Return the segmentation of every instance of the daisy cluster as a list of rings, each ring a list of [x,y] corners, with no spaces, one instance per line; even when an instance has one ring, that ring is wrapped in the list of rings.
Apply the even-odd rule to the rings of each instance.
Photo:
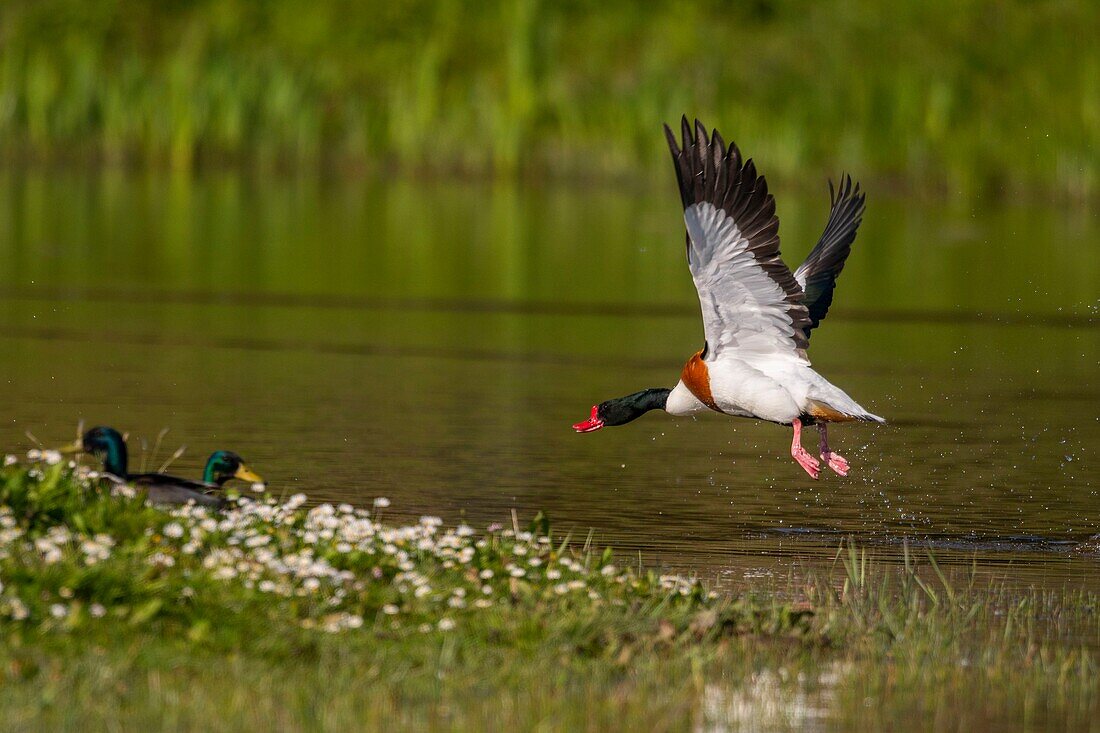
[[[413,522],[389,523],[381,516],[389,501],[379,497],[368,506],[310,504],[302,493],[281,502],[269,496],[236,499],[224,512],[192,505],[160,510],[145,505],[142,495],[71,465],[44,461],[28,468],[10,464],[0,472],[0,619],[65,631],[100,618],[121,618],[133,623],[186,618],[188,608],[220,624],[235,614],[291,620],[302,628],[344,633],[365,627],[388,632],[447,632],[460,626],[471,616],[533,604],[632,606],[645,603],[700,604],[710,596],[698,582],[678,576],[654,574],[614,565],[610,552],[598,553],[571,548],[568,541],[554,540],[546,527],[446,526],[440,518],[426,515]]]

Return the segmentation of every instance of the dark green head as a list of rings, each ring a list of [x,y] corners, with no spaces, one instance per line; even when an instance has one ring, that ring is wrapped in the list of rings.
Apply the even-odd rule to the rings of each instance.
[[[81,446],[83,451],[92,455],[103,462],[103,467],[105,471],[121,478],[127,478],[128,462],[126,443],[122,435],[116,430],[110,427],[99,426],[86,431],[81,440]]]
[[[608,400],[592,407],[590,417],[586,420],[572,425],[577,432],[592,432],[607,426],[616,426],[625,424],[636,419],[646,412],[656,409],[665,409],[670,390],[666,388],[652,388],[622,397]]]
[[[249,468],[235,452],[220,450],[212,453],[206,464],[203,478],[204,482],[221,486],[230,479],[235,478],[252,483],[263,483],[263,479]]]

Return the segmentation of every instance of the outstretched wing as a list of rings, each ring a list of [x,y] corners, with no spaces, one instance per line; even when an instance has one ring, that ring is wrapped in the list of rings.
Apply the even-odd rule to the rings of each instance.
[[[807,345],[806,333],[811,322],[799,284],[780,257],[777,219],[773,197],[768,193],[764,176],[758,176],[752,160],[743,163],[739,149],[732,142],[728,148],[716,129],[709,137],[704,126],[696,119],[694,134],[685,116],[682,120],[682,143],[679,148],[670,127],[665,128],[680,188],[688,237],[687,248],[689,267],[699,296],[708,351],[705,357],[711,360],[735,350],[739,356],[803,353]]]
[[[858,182],[853,186],[850,176],[844,176],[838,190],[834,191],[832,183],[829,183],[831,206],[828,222],[819,241],[795,272],[794,277],[804,292],[804,300],[811,321],[805,330],[807,342],[811,332],[825,317],[832,300],[837,279],[849,254],[864,212],[865,194],[861,193]]]

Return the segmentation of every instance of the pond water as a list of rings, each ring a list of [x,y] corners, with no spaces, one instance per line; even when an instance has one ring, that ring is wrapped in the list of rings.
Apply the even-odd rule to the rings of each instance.
[[[386,495],[396,511],[484,523],[545,510],[557,526],[662,564],[734,584],[786,579],[792,569],[831,561],[842,538],[851,536],[885,558],[897,557],[904,539],[962,567],[976,558],[1014,582],[1099,587],[1096,559],[1073,551],[1077,543],[1100,532],[1097,443],[1100,439],[1100,221],[1088,211],[1044,204],[918,203],[871,191],[867,214],[830,314],[810,344],[814,366],[891,425],[835,427],[830,438],[853,463],[851,475],[811,481],[789,457],[789,429],[714,416],[677,420],[655,413],[624,427],[578,436],[570,428],[596,402],[651,386],[671,386],[702,337],[694,291],[683,258],[682,227],[672,175],[648,188],[585,185],[505,186],[360,179],[261,179],[230,175],[167,177],[10,171],[0,174],[0,451],[19,452],[32,446],[27,430],[48,446],[73,439],[78,420],[128,430],[136,465],[163,426],[170,429],[155,465],[181,443],[189,447],[172,471],[195,475],[211,449],[235,448],[281,493],[306,492],[313,499],[364,503]],[[810,191],[777,190],[785,257],[793,266],[817,239],[829,203],[823,185]]]

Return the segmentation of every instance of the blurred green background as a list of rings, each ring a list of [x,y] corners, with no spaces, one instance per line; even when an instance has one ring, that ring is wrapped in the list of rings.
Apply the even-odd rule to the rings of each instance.
[[[181,169],[239,164],[265,170],[402,168],[439,175],[608,178],[667,173],[658,124],[686,112],[722,129],[780,181],[815,183],[843,167],[909,192],[947,196],[1050,196],[1082,200],[1097,193],[1100,152],[1100,3],[1063,1],[917,0],[834,2],[681,0],[669,3],[497,1],[473,3],[413,0],[367,4],[345,0],[166,0],[8,0],[0,6],[0,153],[10,161],[88,162]]]

